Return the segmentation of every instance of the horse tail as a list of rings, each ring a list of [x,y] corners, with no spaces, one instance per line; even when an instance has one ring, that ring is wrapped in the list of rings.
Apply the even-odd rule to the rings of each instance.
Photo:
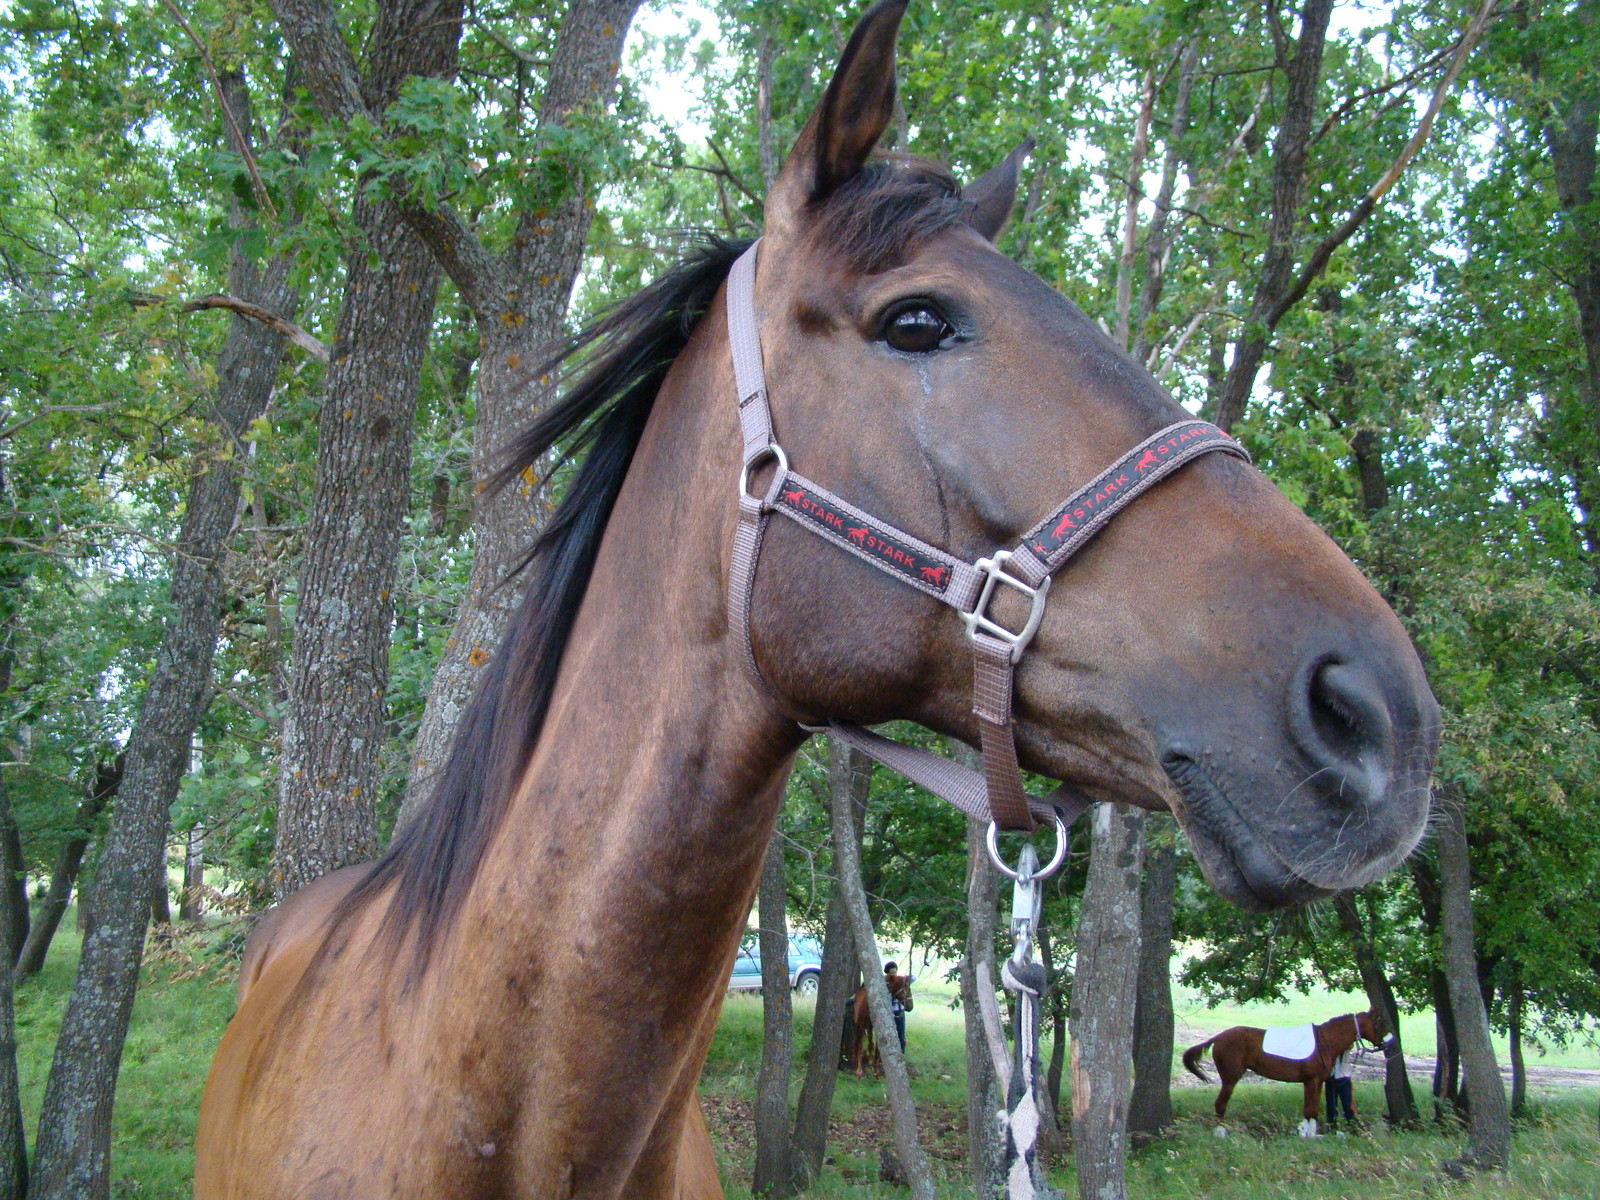
[[[1183,1065],[1193,1074],[1204,1082],[1210,1082],[1200,1068],[1200,1061],[1208,1050],[1217,1039],[1213,1037],[1188,1049],[1182,1056]]]

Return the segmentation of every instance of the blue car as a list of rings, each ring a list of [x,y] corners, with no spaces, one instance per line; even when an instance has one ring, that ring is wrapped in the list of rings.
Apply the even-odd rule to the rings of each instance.
[[[792,934],[789,939],[788,970],[791,987],[801,995],[814,995],[817,990],[821,967],[822,947],[815,939],[803,934]],[[752,931],[745,935],[728,984],[729,990],[759,991],[762,985],[759,937]]]

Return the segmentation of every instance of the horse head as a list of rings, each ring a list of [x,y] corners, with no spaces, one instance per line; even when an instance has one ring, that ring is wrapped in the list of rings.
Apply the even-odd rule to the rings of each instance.
[[[1035,639],[1017,668],[1014,708],[1022,764],[1100,799],[1171,811],[1183,825],[1207,878],[1232,900],[1252,909],[1302,901],[1371,882],[1399,863],[1422,835],[1439,713],[1400,622],[1346,556],[1260,472],[1232,455],[1209,454],[1149,490],[1118,516],[1056,577]],[[894,111],[894,40],[906,0],[879,0],[856,29],[828,88],[782,169],[768,200],[755,292],[773,421],[795,468],[852,503],[969,562],[1010,544],[1131,447],[1190,414],[1072,303],[994,248],[1013,203],[1024,147],[965,188],[935,163],[873,152]],[[972,684],[964,627],[948,610],[782,520],[768,531],[750,601],[750,641],[758,667],[786,710],[804,719],[874,723],[901,717],[973,743]],[[1019,626],[1028,606],[1005,587],[991,610]]]
[[[890,987],[891,995],[898,1000],[902,1008],[906,1011],[911,1011],[914,1006],[912,990],[912,977],[904,975],[897,975]]]
[[[1355,1021],[1359,1039],[1373,1046],[1386,1051],[1392,1047],[1396,1039],[1395,1034],[1383,1014],[1375,1008],[1355,1015]]]

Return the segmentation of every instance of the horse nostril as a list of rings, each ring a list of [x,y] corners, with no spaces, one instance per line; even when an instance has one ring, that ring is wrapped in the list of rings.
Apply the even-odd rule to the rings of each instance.
[[[1294,739],[1317,771],[1309,782],[1328,799],[1346,807],[1381,801],[1390,786],[1394,759],[1393,720],[1380,684],[1370,672],[1359,666],[1334,659],[1322,659],[1303,674],[1290,703],[1289,726]]]

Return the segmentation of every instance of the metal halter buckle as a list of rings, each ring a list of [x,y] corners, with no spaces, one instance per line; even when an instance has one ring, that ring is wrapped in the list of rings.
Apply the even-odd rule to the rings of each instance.
[[[748,496],[748,484],[751,471],[765,462],[770,458],[776,461],[778,468],[777,480],[781,480],[788,473],[789,467],[787,458],[781,447],[775,443],[770,443],[765,447],[757,450],[742,467],[739,480],[739,493],[744,496]]]
[[[984,584],[972,610],[959,614],[973,639],[981,631],[1009,645],[1011,663],[1016,664],[1042,621],[1046,597],[1051,581],[1047,576],[1036,589],[1003,569],[1014,554],[1010,551],[997,551],[993,557],[978,560],[973,566],[985,576]],[[986,612],[997,583],[1004,583],[1028,597],[1032,607],[1024,627],[1019,631],[1012,631],[994,621]]]

